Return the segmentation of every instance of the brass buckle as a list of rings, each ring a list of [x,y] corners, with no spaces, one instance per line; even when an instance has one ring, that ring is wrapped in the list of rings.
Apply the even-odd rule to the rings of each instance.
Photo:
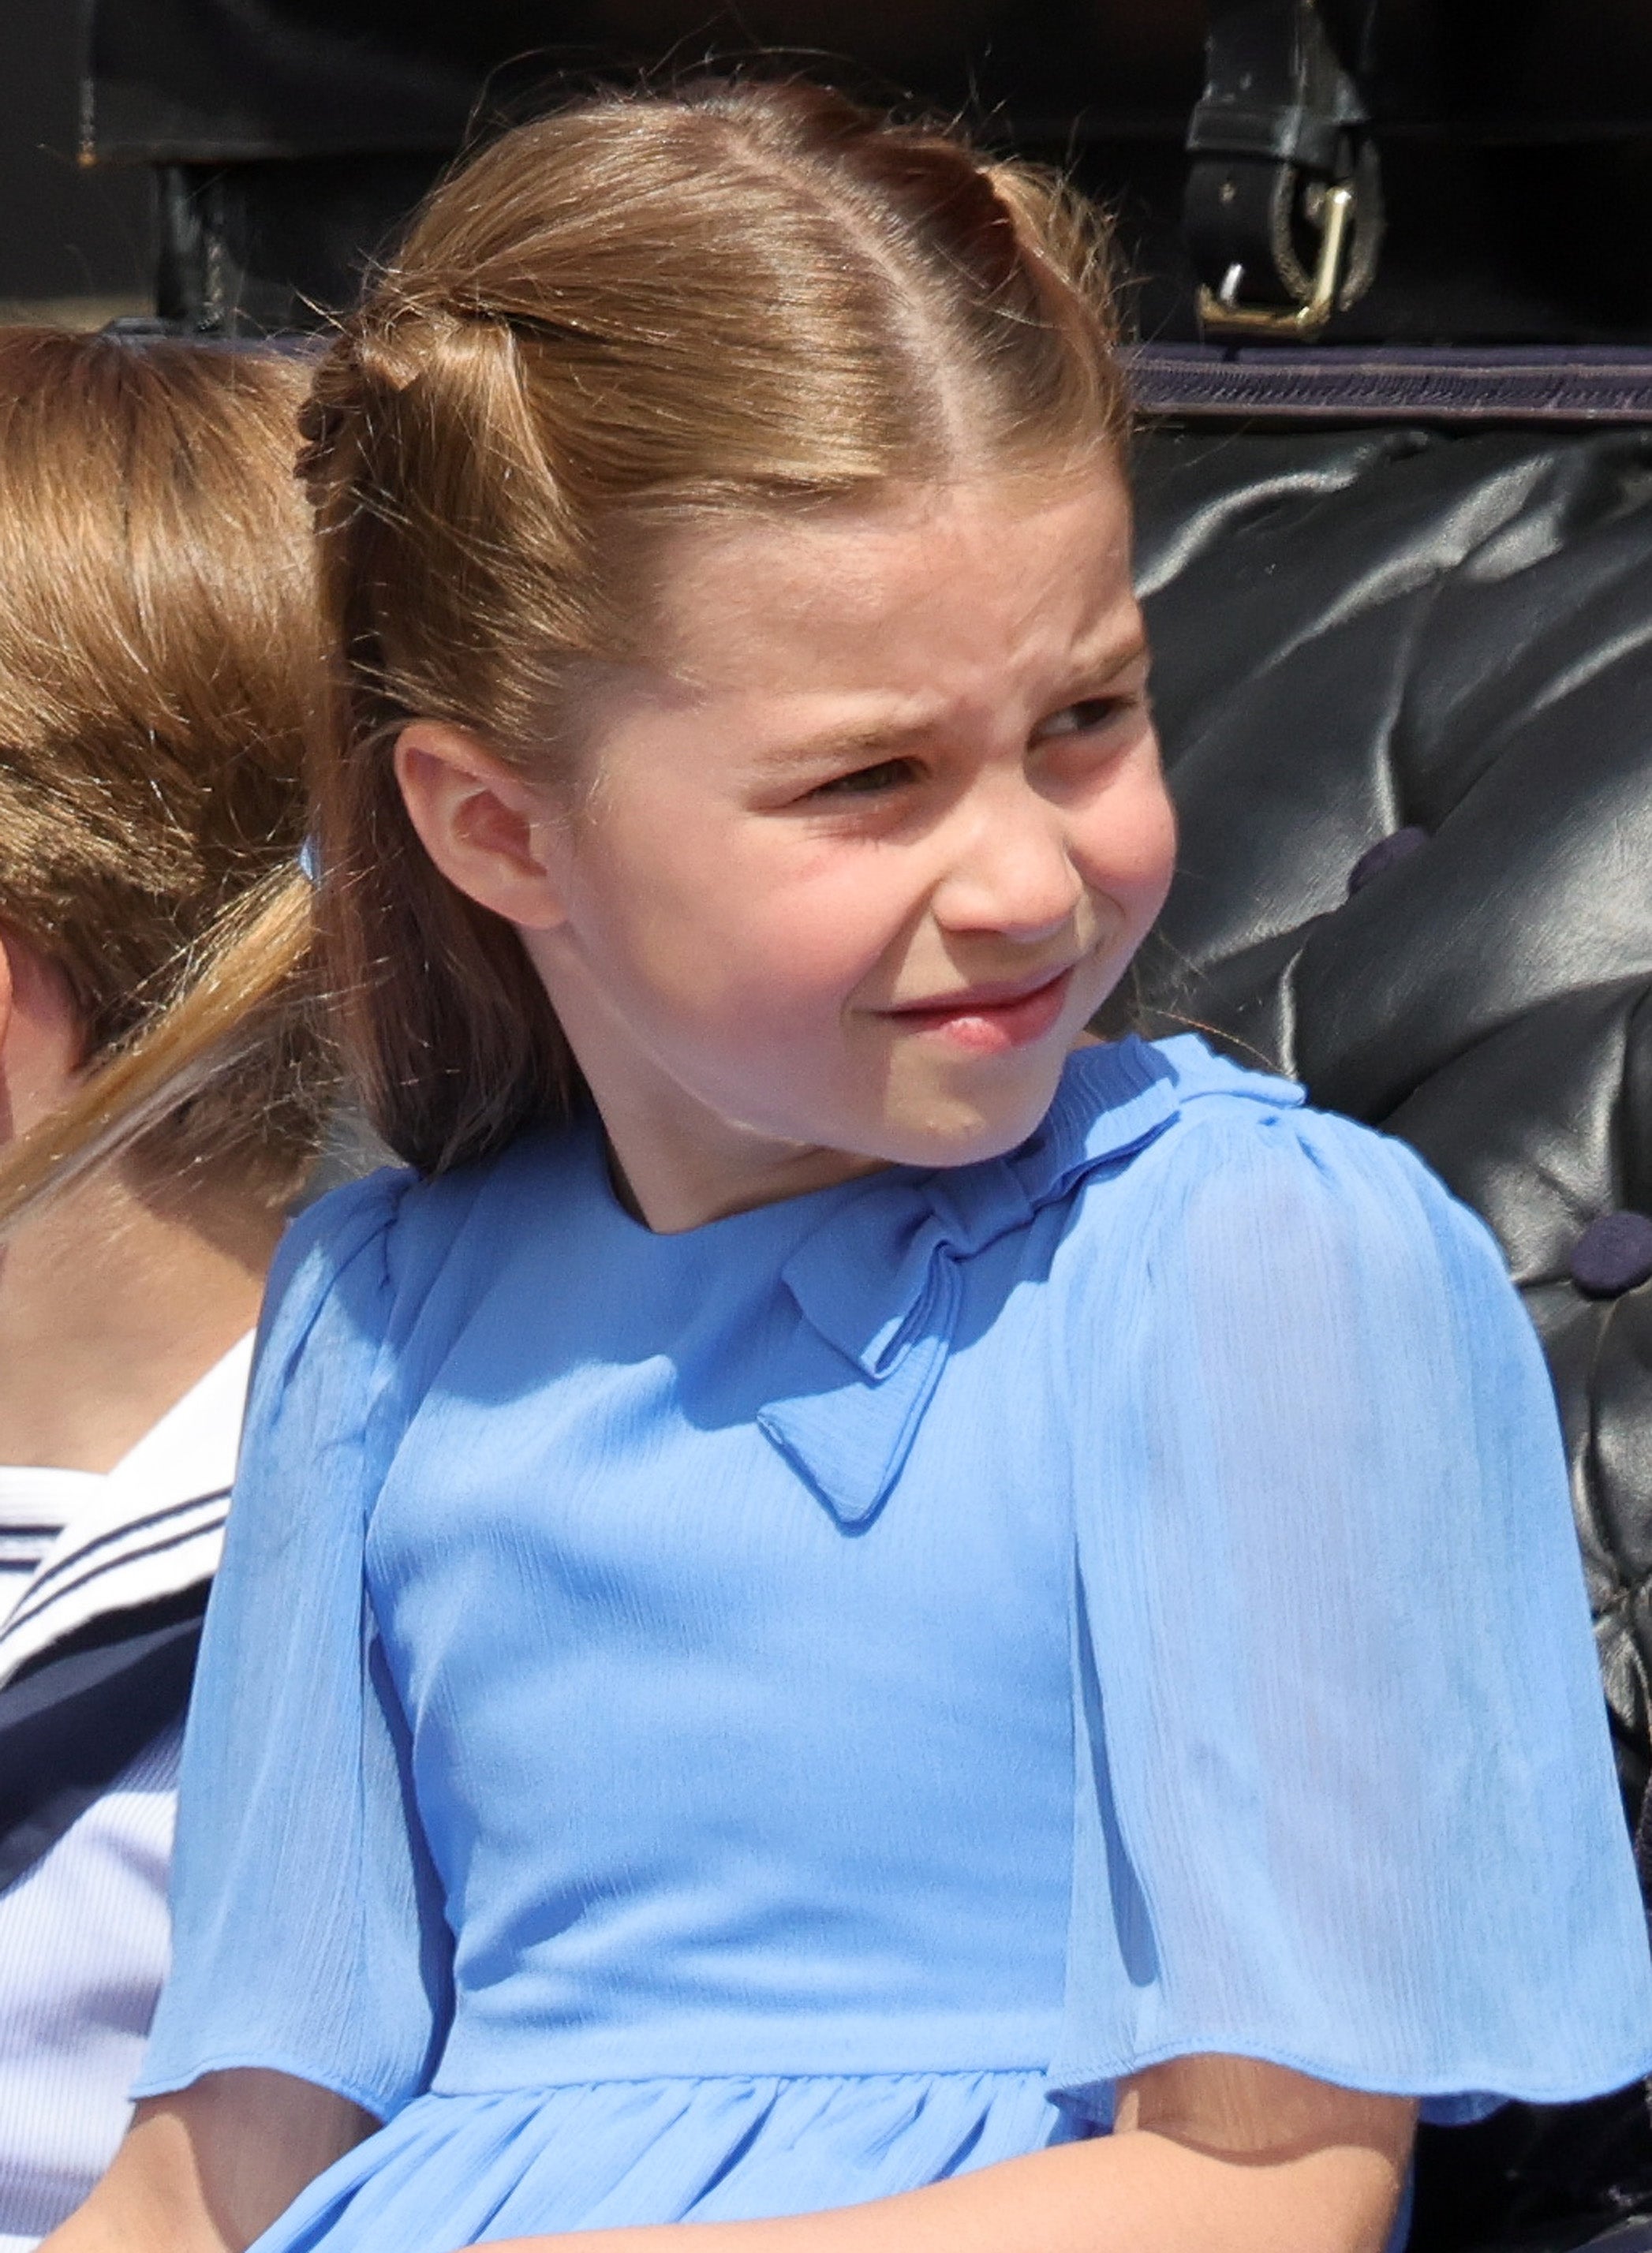
[[[1198,317],[1203,327],[1257,336],[1313,339],[1325,327],[1335,310],[1343,278],[1355,205],[1354,190],[1344,183],[1327,189],[1322,209],[1321,245],[1309,299],[1290,311],[1264,306],[1230,303],[1204,285],[1198,292]]]

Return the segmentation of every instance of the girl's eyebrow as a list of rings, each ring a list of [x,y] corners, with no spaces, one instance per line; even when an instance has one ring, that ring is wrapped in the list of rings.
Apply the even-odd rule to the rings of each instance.
[[[792,737],[762,752],[761,764],[769,771],[892,757],[933,736],[944,720],[939,709],[924,719],[824,729],[813,736]],[[1126,640],[1100,649],[1093,658],[1082,656],[1076,660],[1068,686],[1055,694],[1075,702],[1098,690],[1149,653],[1146,635],[1136,631]]]
[[[1137,629],[1123,640],[1104,645],[1092,655],[1083,655],[1076,666],[1073,677],[1092,685],[1103,685],[1134,664],[1147,659],[1151,652],[1145,629]]]
[[[852,760],[889,757],[931,737],[942,722],[940,713],[921,721],[826,729],[813,736],[790,738],[764,750],[761,763],[768,769],[802,768]]]

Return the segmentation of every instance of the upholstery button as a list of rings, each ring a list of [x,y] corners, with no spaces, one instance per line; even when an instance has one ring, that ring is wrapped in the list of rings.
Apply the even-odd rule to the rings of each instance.
[[[1600,1216],[1586,1227],[1571,1256],[1571,1275],[1579,1290],[1592,1298],[1616,1297],[1652,1280],[1652,1219],[1636,1211],[1623,1210]]]
[[[1428,831],[1417,825],[1407,825],[1377,841],[1366,850],[1356,862],[1348,877],[1348,893],[1350,897],[1367,884],[1412,855],[1428,841]]]

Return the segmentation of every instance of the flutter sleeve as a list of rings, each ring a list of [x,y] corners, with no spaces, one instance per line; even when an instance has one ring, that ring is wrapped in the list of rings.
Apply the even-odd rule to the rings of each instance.
[[[1508,2097],[1563,2102],[1628,2083],[1652,2068],[1652,1983],[1646,1929],[1615,1785],[1551,1390],[1538,1346],[1488,1231],[1403,1146],[1332,1118],[1237,1105],[1160,1154],[1105,1293],[1080,1285],[1063,1354],[1077,1442],[1079,1811],[1065,2027],[1051,2085],[1059,2100],[1105,2118],[1117,2078],[1172,2055],[1217,2051],[1265,2058],[1341,2085],[1421,2096],[1425,2117],[1467,2120]]]
[[[397,1425],[386,1242],[404,1178],[389,1174],[333,1194],[294,1225],[272,1275],[223,1560],[210,1602],[185,1740],[173,1885],[174,1960],[136,2094],[174,2090],[217,2068],[263,2066],[326,2086],[385,2118],[422,2088],[447,2017],[449,1939],[411,1794],[406,1730],[375,1629],[364,1574],[365,1526]]]

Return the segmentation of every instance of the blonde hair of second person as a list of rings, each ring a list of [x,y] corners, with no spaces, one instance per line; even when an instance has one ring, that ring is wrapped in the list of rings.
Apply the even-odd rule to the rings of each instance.
[[[252,1326],[287,1203],[313,1161],[331,1080],[303,966],[308,927],[280,903],[305,814],[301,767],[317,694],[319,648],[309,515],[292,474],[303,371],[269,357],[22,329],[0,333],[0,1462],[95,1473],[110,1470]],[[202,1030],[199,999],[179,1016],[168,1007],[208,930],[232,942],[261,934],[239,1000],[246,1014],[211,1087],[192,1091],[178,1055]],[[85,2166],[94,2173],[109,2155],[106,2072],[87,2063]],[[52,2105],[74,2102],[77,2045],[97,2030],[63,2025],[49,2067]],[[29,1881],[51,1882],[50,1855]]]

